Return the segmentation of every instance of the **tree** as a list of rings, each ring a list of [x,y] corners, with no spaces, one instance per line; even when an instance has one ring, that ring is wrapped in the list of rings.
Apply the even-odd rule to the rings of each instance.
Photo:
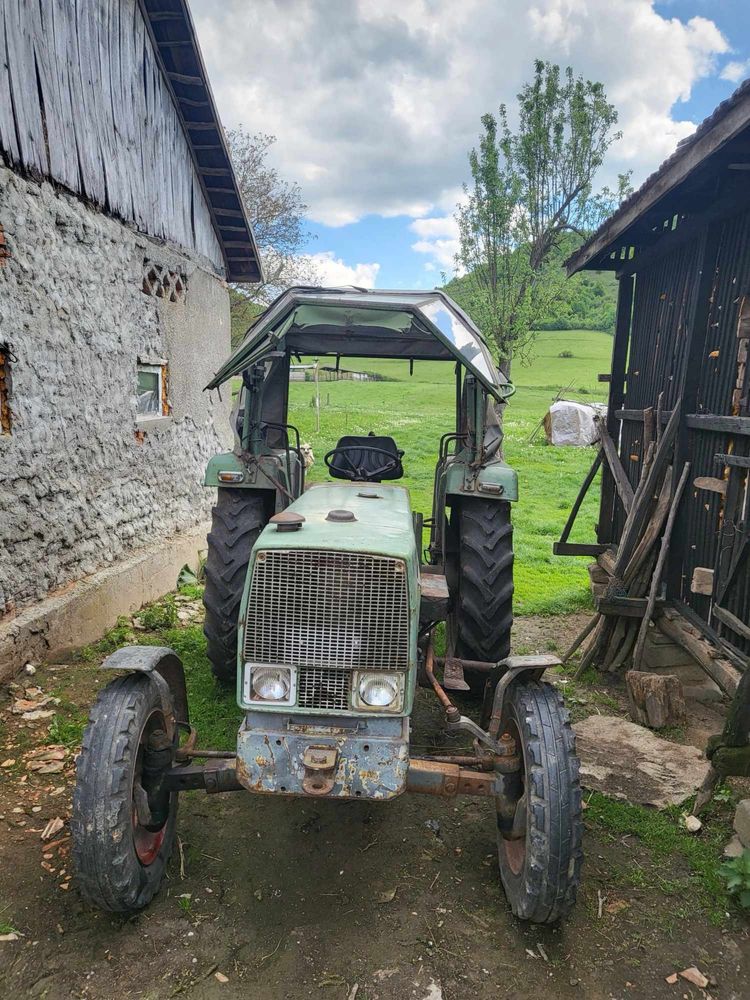
[[[523,354],[533,335],[533,328],[562,294],[564,277],[555,256],[568,232],[583,237],[595,227],[627,187],[629,176],[620,177],[620,190],[614,193],[606,189],[592,198],[592,183],[610,145],[621,136],[613,131],[618,113],[607,100],[602,84],[575,77],[570,67],[562,73],[559,66],[537,60],[533,82],[523,86],[518,96],[518,125],[512,132],[505,104],[500,106],[498,117],[484,114],[479,146],[468,154],[473,184],[464,187],[465,198],[455,214],[459,230],[459,248],[456,258],[457,270],[465,275],[460,284],[460,301],[497,349],[500,368],[508,376],[514,355]]]
[[[225,132],[240,193],[260,251],[265,274],[265,282],[255,285],[243,284],[234,286],[231,293],[232,309],[233,343],[244,334],[250,321],[283,289],[296,284],[314,284],[319,279],[309,254],[303,252],[311,236],[304,226],[307,209],[298,184],[283,179],[267,161],[269,151],[276,141],[276,137],[265,134],[251,134],[242,126]]]

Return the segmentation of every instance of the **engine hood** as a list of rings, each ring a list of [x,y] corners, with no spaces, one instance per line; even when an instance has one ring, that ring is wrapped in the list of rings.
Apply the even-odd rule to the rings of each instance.
[[[310,486],[287,510],[297,512],[306,519],[297,531],[279,531],[276,525],[270,524],[263,530],[253,550],[303,548],[368,553],[399,558],[411,563],[416,557],[416,545],[410,501],[408,491],[403,487],[384,484],[366,483],[324,483]],[[335,520],[330,518],[330,511],[349,511],[355,520]]]

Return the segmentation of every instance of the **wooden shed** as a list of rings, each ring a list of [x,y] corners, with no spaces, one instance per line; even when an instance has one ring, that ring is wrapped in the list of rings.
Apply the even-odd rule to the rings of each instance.
[[[600,582],[597,607],[606,616],[653,617],[657,626],[688,647],[727,694],[735,691],[750,658],[750,378],[747,361],[750,338],[750,80],[746,82],[681,144],[674,153],[566,263],[569,276],[583,270],[613,270],[620,281],[611,370],[599,377],[610,384],[603,446],[585,486],[589,487],[601,461],[601,492],[596,538],[580,546],[567,541],[572,518],[556,547],[557,554],[597,556],[594,576]],[[655,516],[659,478],[642,475],[653,463],[668,427],[672,441],[661,465],[672,472],[653,546],[653,557],[636,593],[623,579],[624,567]],[[626,664],[636,648],[633,642],[618,661]],[[686,476],[681,497],[676,489],[682,472]],[[670,529],[665,514],[673,507]]]

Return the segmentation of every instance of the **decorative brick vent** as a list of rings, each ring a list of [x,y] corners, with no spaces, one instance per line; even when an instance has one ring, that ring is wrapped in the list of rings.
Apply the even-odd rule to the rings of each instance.
[[[145,258],[143,266],[143,282],[142,289],[145,294],[166,299],[171,302],[181,301],[184,297],[188,280],[185,275],[170,270]]]
[[[0,267],[5,266],[5,262],[11,255],[6,243],[5,233],[2,224],[0,224]]]

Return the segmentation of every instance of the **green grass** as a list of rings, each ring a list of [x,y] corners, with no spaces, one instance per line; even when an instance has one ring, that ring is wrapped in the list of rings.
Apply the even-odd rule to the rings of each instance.
[[[590,605],[586,559],[552,556],[552,543],[558,538],[581,483],[593,459],[593,448],[554,448],[546,445],[541,431],[533,445],[527,441],[558,392],[565,388],[565,397],[582,401],[603,401],[605,397],[596,374],[609,368],[612,338],[597,331],[544,331],[539,334],[532,364],[515,366],[513,377],[518,389],[505,412],[505,458],[519,473],[520,501],[514,506],[516,614],[559,614]],[[409,488],[414,509],[430,513],[433,479],[440,435],[455,429],[455,410],[453,365],[441,362],[415,362],[413,376],[409,376],[408,361],[348,359],[341,362],[345,368],[382,372],[395,381],[363,383],[346,382],[321,382],[321,430],[315,432],[314,385],[307,382],[290,384],[289,421],[299,427],[303,440],[311,443],[317,460],[309,477],[313,481],[327,478],[322,456],[345,434],[390,434],[405,451],[403,484]],[[598,487],[595,481],[580,512],[571,540],[594,541]],[[571,351],[573,358],[559,358],[560,351]]]
[[[688,833],[680,823],[681,806],[659,811],[608,798],[600,793],[592,793],[587,799],[586,822],[619,841],[626,835],[636,836],[649,851],[653,864],[648,867],[626,863],[618,878],[623,884],[657,888],[662,892],[675,896],[676,915],[691,915],[698,906],[705,911],[713,924],[723,923],[729,904],[727,886],[721,870],[723,846],[731,834],[731,810],[719,803],[710,805],[710,822],[705,822],[700,836]],[[683,874],[665,873],[665,863],[685,869]],[[684,901],[686,913],[679,912]]]

